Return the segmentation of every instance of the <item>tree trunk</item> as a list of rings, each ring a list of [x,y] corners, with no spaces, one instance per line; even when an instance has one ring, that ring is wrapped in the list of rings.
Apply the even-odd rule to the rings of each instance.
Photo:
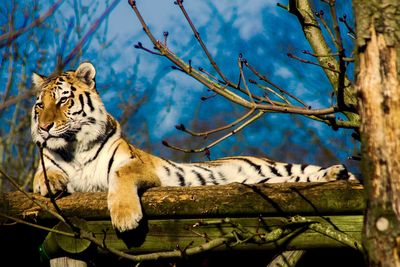
[[[400,138],[400,101],[399,70],[400,2],[396,0],[353,0],[354,8],[356,16],[358,59],[356,74],[356,87],[359,99],[359,111],[362,119],[361,128],[363,161],[362,165],[367,195],[367,208],[364,226],[364,245],[366,249],[370,266],[400,266]]]

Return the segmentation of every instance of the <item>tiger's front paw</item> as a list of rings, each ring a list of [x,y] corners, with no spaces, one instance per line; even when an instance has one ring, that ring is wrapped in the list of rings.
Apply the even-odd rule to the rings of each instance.
[[[112,223],[113,227],[119,231],[122,232],[130,230],[135,229],[139,226],[139,222],[142,220],[143,214],[139,203],[131,199],[121,200],[114,200],[109,200],[108,204]]]
[[[46,173],[48,179],[51,192],[54,194],[57,192],[61,192],[66,190],[67,186],[68,180],[62,173],[55,171],[47,170]],[[44,196],[48,195],[49,193],[48,188],[45,181],[44,173],[40,172],[35,175],[33,183],[33,189],[34,193],[39,193]]]

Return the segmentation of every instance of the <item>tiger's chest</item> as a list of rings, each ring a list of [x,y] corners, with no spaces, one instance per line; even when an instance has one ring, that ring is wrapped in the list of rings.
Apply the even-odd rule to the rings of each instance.
[[[60,162],[61,167],[65,170],[68,175],[68,181],[69,181],[67,186],[68,192],[85,192],[102,191],[106,191],[108,187],[107,174],[107,168],[105,163],[100,156],[93,159],[92,154],[80,153],[69,161],[64,161]]]

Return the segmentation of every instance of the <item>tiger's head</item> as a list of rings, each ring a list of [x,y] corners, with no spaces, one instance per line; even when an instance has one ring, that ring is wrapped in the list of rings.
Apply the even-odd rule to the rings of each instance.
[[[47,77],[33,73],[32,78],[33,85],[38,93],[36,102],[32,109],[31,124],[31,130],[33,141],[40,144],[46,148],[55,150],[65,148],[73,142],[77,142],[82,145],[94,142],[107,131],[107,126],[109,123],[109,117],[99,96],[96,89],[95,80],[96,71],[93,65],[88,62],[84,62],[74,71],[67,71],[59,75],[54,75]]]

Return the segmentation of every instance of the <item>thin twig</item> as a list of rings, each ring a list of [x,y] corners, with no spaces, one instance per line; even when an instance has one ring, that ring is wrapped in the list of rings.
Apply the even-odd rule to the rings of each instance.
[[[56,212],[52,210],[45,204],[38,200],[34,198],[25,191],[22,189],[20,187],[12,178],[1,169],[0,170],[0,174],[2,174],[3,178],[4,178],[13,185],[15,189],[16,189],[22,193],[30,200],[35,204],[52,215],[56,218],[65,223],[65,221],[63,217]]]
[[[139,255],[134,255],[126,253],[108,246],[94,237],[93,233],[82,230],[81,237],[87,240],[91,241],[99,247],[112,253],[120,257],[134,261],[139,262],[153,260],[158,260],[168,258],[168,259],[177,258],[182,258],[183,256],[182,251],[178,250],[162,252],[158,252]],[[189,256],[210,250],[231,242],[234,238],[228,234],[227,236],[214,239],[210,241],[194,247],[186,249],[184,254]]]
[[[65,236],[71,237],[75,237],[77,236],[73,233],[57,230],[53,228],[46,227],[41,225],[29,222],[15,217],[10,216],[6,214],[0,212],[0,216],[16,222],[22,224],[28,225],[28,226],[43,230],[45,231],[54,233],[59,234]]]
[[[204,73],[215,81],[222,84],[226,84],[225,83],[216,77],[205,70],[203,69],[205,68],[199,67],[198,70],[203,73]]]
[[[268,101],[271,105],[275,105],[281,103],[282,107],[283,105],[287,105],[292,106],[292,103],[285,97],[283,93],[279,93],[274,90],[271,88],[267,86],[264,86],[260,84],[253,80],[249,80],[250,83],[254,84],[261,89],[267,92],[269,92],[273,94],[280,99],[285,102],[285,104],[280,102],[277,103],[277,101],[273,101],[270,99],[269,98],[267,99]]]
[[[238,65],[240,73],[240,79],[238,84],[239,84],[241,79],[242,81],[246,91],[250,99],[250,102],[254,105],[255,103],[251,93],[247,85],[246,79],[243,72],[243,62],[247,62],[247,60],[243,59],[241,53],[238,58]]]
[[[303,63],[314,65],[331,71],[337,73],[339,73],[339,71],[335,69],[334,70],[334,65],[329,65],[329,63],[328,62],[328,66],[324,66],[314,62],[307,60],[301,58],[291,53],[287,53],[287,56],[291,58],[295,59]]]
[[[347,28],[348,32],[352,37],[352,38],[356,39],[357,35],[353,29],[348,23],[347,20],[347,16],[345,15],[341,16],[343,17],[339,17],[339,21],[345,24],[346,28]]]
[[[52,191],[51,190],[49,179],[47,175],[47,173],[44,161],[43,151],[43,147],[38,145],[39,146],[39,150],[40,160],[42,168],[45,184],[46,185],[50,200],[54,208],[58,214],[62,217],[64,222],[77,234],[79,234],[80,228],[75,226],[69,219],[68,217],[64,216],[62,211],[61,209],[56,202],[55,197]]]
[[[335,229],[332,226],[325,223],[322,223],[310,220],[300,216],[295,216],[290,219],[291,222],[296,223],[304,223],[308,225],[308,228],[325,235],[329,237],[350,247],[360,251],[361,252],[363,252],[363,247],[361,243],[360,242],[349,235]]]
[[[162,56],[162,54],[158,52],[155,52],[143,46],[141,42],[139,42],[133,46],[137,49],[141,49],[151,54],[155,55]]]
[[[187,128],[183,125],[182,124],[175,126],[176,128],[177,129],[185,132],[193,136],[206,136],[206,137],[211,134],[225,130],[235,126],[236,125],[247,118],[254,113],[255,109],[251,109],[245,114],[233,122],[229,124],[204,132],[196,132],[186,129]]]
[[[338,51],[339,49],[339,45],[335,37],[327,23],[324,17],[324,13],[322,9],[321,11],[317,12],[316,11],[316,15],[320,20],[324,27],[328,33]]]
[[[263,111],[259,111],[259,112],[241,125],[227,134],[218,139],[206,146],[198,149],[185,149],[171,145],[168,142],[164,141],[162,142],[164,146],[166,146],[175,150],[187,153],[200,153],[210,149],[211,148],[229,137],[237,133],[247,126],[255,121],[262,116],[265,112]]]
[[[207,57],[213,67],[224,81],[228,84],[233,84],[226,77],[220,69],[211,55],[208,50],[206,46],[201,38],[199,33],[193,23],[185,9],[183,5],[183,1],[181,0],[176,0],[176,2],[180,8],[185,17],[189,24],[195,36],[195,37],[201,46]]]
[[[335,34],[335,38],[337,46],[339,57],[339,72],[337,86],[337,103],[338,107],[342,110],[348,110],[344,98],[345,78],[346,68],[346,64],[344,60],[343,59],[345,56],[345,51],[343,45],[340,29],[336,12],[335,4],[335,0],[329,0],[329,7],[334,27]]]
[[[294,95],[287,91],[282,88],[273,82],[264,75],[260,74],[252,65],[251,66],[247,60],[246,59],[245,66],[247,67],[260,79],[271,85],[282,93],[287,95],[295,100],[301,104],[305,107],[308,107],[305,103]]]

